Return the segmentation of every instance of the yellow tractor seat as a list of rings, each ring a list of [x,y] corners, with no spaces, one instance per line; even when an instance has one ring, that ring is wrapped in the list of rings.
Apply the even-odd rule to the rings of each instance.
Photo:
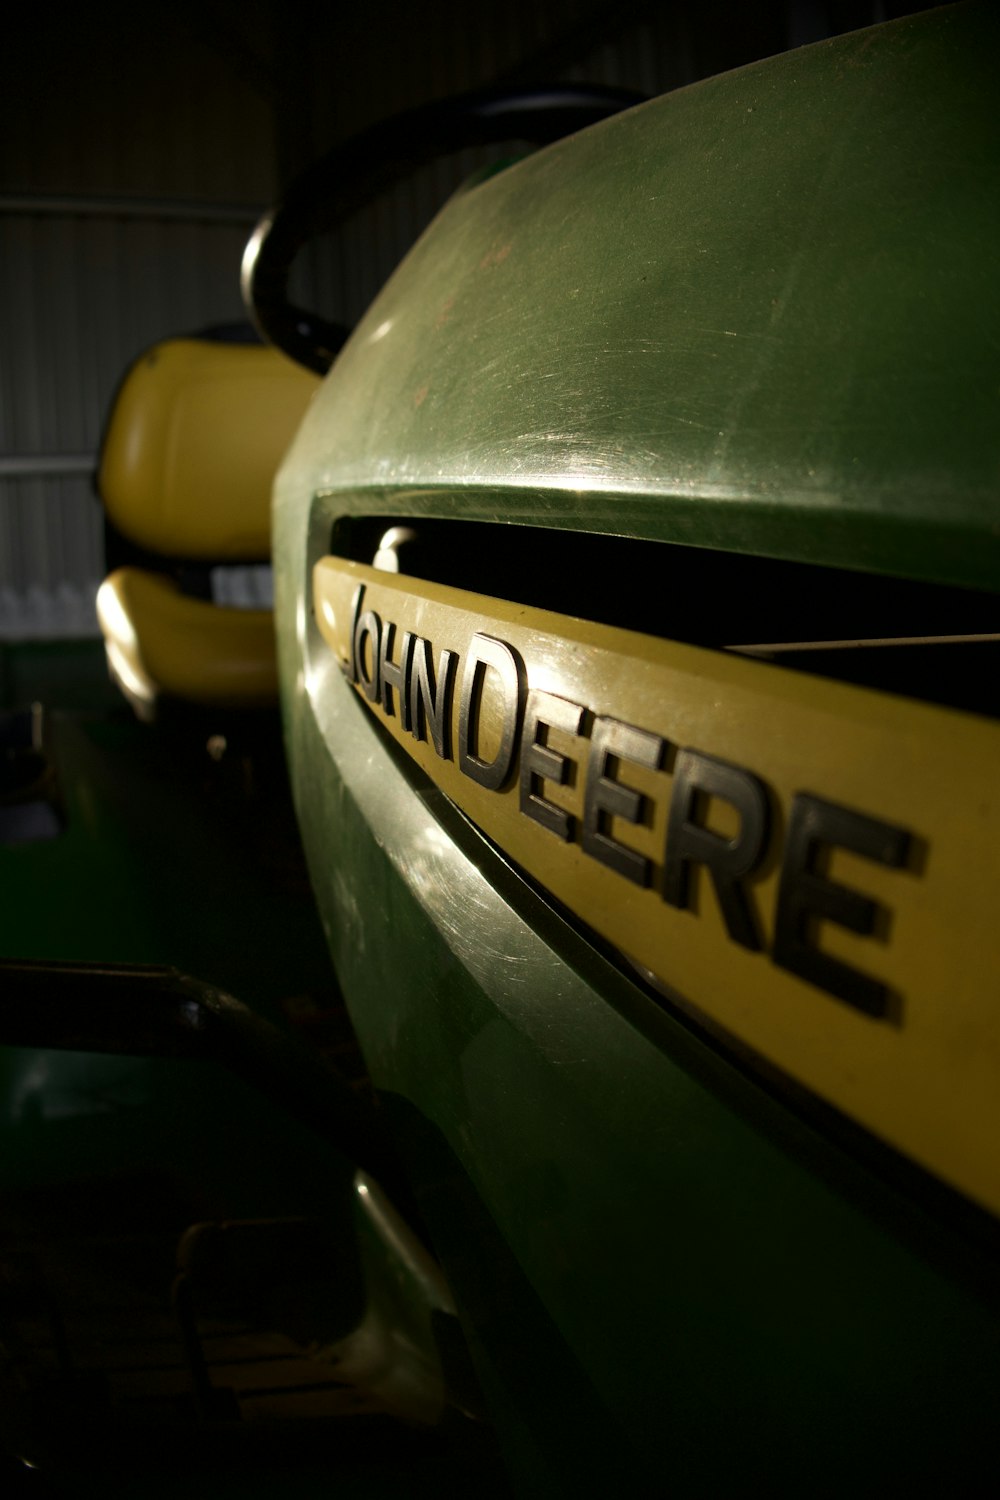
[[[98,593],[98,614],[112,675],[141,718],[151,717],[157,698],[164,697],[219,707],[262,707],[277,700],[277,681],[272,610],[227,608],[182,593],[174,579],[144,569],[127,567],[118,569],[105,580]]]
[[[277,700],[277,680],[271,611],[224,606],[185,592],[189,576],[200,572],[206,594],[210,567],[270,560],[270,495],[273,476],[319,381],[281,354],[259,345],[183,337],[150,348],[128,371],[113,405],[102,446],[97,485],[111,528],[140,555],[142,565],[116,568],[98,591],[98,612],[112,674],[142,717],[152,717],[159,697],[230,707],[258,707]]]

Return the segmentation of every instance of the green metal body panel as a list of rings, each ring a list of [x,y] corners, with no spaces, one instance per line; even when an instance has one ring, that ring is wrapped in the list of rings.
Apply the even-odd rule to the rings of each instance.
[[[612,533],[988,588],[1000,587],[996,420],[1000,375],[998,124],[992,76],[999,34],[995,9],[952,8],[784,56],[655,101],[545,150],[454,198],[394,276],[333,367],[278,478],[275,518],[276,575],[286,729],[297,803],[327,939],[375,1080],[393,1116],[468,1330],[520,1494],[591,1493],[616,1480],[628,1492],[896,1494],[963,1485],[982,1464],[1000,1387],[1000,1323],[992,1254],[842,1148],[654,1000],[552,907],[379,735],[320,638],[310,611],[310,571],[342,516],[435,516]]]
[[[996,516],[1000,309],[995,270],[1000,194],[993,67],[1000,39],[995,6],[955,7],[803,49],[658,99],[547,149],[453,199],[367,313],[303,428],[278,491],[280,531],[303,525],[303,495],[330,486],[337,494],[322,515],[397,509],[404,488],[408,510],[616,532],[993,588],[1000,576]]]

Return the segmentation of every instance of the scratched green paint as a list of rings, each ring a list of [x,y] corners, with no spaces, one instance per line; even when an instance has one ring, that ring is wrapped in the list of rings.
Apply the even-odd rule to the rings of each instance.
[[[405,775],[337,670],[310,617],[309,575],[339,516],[424,514],[609,531],[994,588],[1000,585],[996,488],[1000,331],[996,268],[1000,115],[995,106],[996,8],[954,7],[776,59],[656,101],[547,150],[453,199],[380,296],[325,383],[278,478],[275,515],[276,583],[287,734],[304,837],[335,964],[461,1306],[519,1495],[588,1494],[613,1486],[637,1494],[884,1494],[968,1487],[992,1447],[998,1359],[995,1262],[818,1132],[608,963],[431,789]]]
[[[995,518],[1000,408],[1000,128],[993,64],[1000,51],[1000,11],[958,7],[791,53],[651,102],[544,151],[453,199],[356,330],[294,453],[291,486],[432,488],[434,510],[619,532],[987,587],[1000,583],[1000,541]],[[342,507],[379,506],[362,496]]]

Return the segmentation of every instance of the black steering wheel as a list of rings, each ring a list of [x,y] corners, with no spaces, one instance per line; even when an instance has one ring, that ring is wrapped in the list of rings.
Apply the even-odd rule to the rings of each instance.
[[[259,222],[244,252],[241,280],[244,303],[263,337],[299,363],[319,373],[325,373],[350,331],[290,302],[287,283],[293,262],[304,243],[335,227],[407,173],[443,154],[475,146],[516,140],[542,146],[643,101],[645,96],[628,90],[585,85],[563,85],[516,92],[472,92],[444,102],[419,106],[375,125],[329,151],[296,180],[280,203]]]

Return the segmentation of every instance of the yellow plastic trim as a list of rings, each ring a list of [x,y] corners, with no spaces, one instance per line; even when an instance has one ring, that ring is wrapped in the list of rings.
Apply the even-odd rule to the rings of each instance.
[[[222,560],[266,558],[270,550],[270,493],[274,475],[319,380],[276,351],[262,347],[180,339],[160,343],[139,359],[126,376],[111,413],[101,455],[97,487],[113,525],[141,546],[166,555]]]
[[[229,609],[183,595],[170,579],[138,569],[123,567],[105,579],[98,593],[98,614],[112,671],[139,712],[148,711],[161,695],[192,702],[235,707],[265,706],[277,701],[277,676],[273,617],[272,611]]]
[[[329,558],[317,563],[313,585],[317,622],[364,705],[460,808],[552,894],[678,998],[869,1131],[994,1212],[1000,1212],[1000,932],[996,894],[1000,872],[1000,723],[787,671],[779,667],[593,624]],[[792,803],[801,793],[911,836],[908,857],[895,866],[829,841],[812,870],[818,880],[875,901],[878,918],[869,934],[852,932],[838,920],[815,919],[806,937],[812,947],[886,987],[885,1013],[870,1015],[782,965],[775,951],[776,911],[783,870],[788,879]],[[742,883],[762,943],[757,952],[734,940],[707,868],[691,867],[689,903],[681,909],[664,898],[669,816],[684,749],[738,768],[766,790],[771,812],[764,856]],[[501,643],[522,665],[522,706],[540,692],[548,724],[535,738],[559,757],[526,788],[572,819],[566,839],[525,810],[521,771],[527,748],[522,711],[508,777],[493,791],[462,770],[461,711],[475,714],[477,754],[485,764],[496,758],[513,688],[492,665],[468,676],[479,636]],[[625,877],[583,847],[582,828],[599,724],[610,720],[640,729],[647,768],[623,751],[604,763],[607,778],[642,795],[641,819],[602,815],[603,835],[649,861],[647,885]],[[438,753],[427,712],[419,722],[413,661],[453,687]],[[735,807],[713,794],[693,814],[704,828],[730,840],[740,833]],[[408,630],[408,729],[397,676]],[[391,673],[379,683],[373,648],[376,636]],[[580,708],[578,729],[551,727],[559,714],[572,723]],[[457,656],[449,669],[440,652]]]

